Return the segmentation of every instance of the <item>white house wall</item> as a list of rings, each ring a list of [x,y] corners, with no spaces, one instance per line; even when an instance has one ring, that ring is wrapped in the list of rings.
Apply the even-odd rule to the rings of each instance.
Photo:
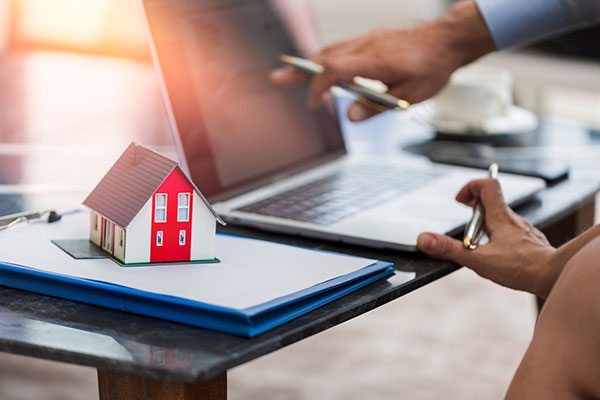
[[[91,213],[90,211],[90,240],[99,247],[101,244],[101,222],[99,217],[98,214],[92,211]]]
[[[193,201],[192,220],[191,245],[191,260],[205,260],[215,258],[215,241],[216,221],[214,216],[204,203],[197,193],[194,193]]]
[[[148,263],[150,259],[151,233],[152,213],[152,196],[129,225],[126,229],[125,258],[125,263]]]

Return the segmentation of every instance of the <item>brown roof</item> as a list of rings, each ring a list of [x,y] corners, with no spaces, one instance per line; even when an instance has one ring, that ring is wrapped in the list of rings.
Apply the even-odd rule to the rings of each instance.
[[[132,142],[118,160],[84,201],[84,205],[102,215],[121,227],[126,228],[158,188],[174,169],[178,167],[178,163],[147,148]],[[200,197],[213,214],[219,223],[224,223],[210,204],[186,174],[182,171],[188,179]]]

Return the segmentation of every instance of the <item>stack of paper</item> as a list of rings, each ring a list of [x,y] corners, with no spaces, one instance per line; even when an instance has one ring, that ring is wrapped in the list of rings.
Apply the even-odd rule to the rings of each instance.
[[[218,234],[216,242],[216,255],[222,262],[213,264],[185,264],[144,267],[122,267],[109,259],[76,260],[51,243],[51,240],[86,238],[88,234],[89,214],[83,211],[65,217],[57,223],[23,224],[0,233],[0,284],[21,289],[175,321],[250,337],[259,334],[379,279],[395,273],[389,263],[368,259],[306,249],[247,238]],[[415,275],[406,273],[404,277],[408,282]]]

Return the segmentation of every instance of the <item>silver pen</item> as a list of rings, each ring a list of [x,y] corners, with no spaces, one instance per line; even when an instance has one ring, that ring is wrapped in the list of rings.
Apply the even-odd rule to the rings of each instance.
[[[485,230],[485,224],[484,217],[485,213],[484,208],[480,200],[478,200],[473,208],[473,214],[471,219],[466,226],[463,241],[463,245],[466,249],[473,250],[477,248]],[[487,171],[490,178],[497,179],[498,173],[498,163],[492,163]]]
[[[51,223],[57,221],[61,219],[61,215],[53,210],[45,210],[43,211],[31,211],[8,215],[4,216],[0,216],[0,231],[5,230],[21,222],[27,222],[42,221]]]
[[[384,111],[392,109],[398,109],[405,110],[409,108],[410,104],[406,100],[400,99],[388,93],[381,93],[366,85],[355,82],[339,82],[334,85],[358,95],[358,101],[364,105],[379,111]],[[280,55],[279,59],[284,63],[310,75],[317,75],[323,72],[323,66],[309,60],[298,57],[287,55]]]

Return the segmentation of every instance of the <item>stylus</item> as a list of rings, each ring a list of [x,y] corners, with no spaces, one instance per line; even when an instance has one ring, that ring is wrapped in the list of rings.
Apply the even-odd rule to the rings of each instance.
[[[473,209],[473,214],[471,219],[465,228],[465,232],[463,240],[463,245],[466,249],[473,250],[477,248],[485,230],[484,216],[485,212],[481,201],[477,201]],[[487,171],[490,178],[497,179],[498,173],[498,163],[492,163]]]
[[[402,99],[400,99],[388,93],[379,92],[363,84],[356,82],[338,82],[335,86],[354,93],[358,95],[360,102],[379,111],[385,111],[391,109],[398,109],[405,110],[410,107],[410,103]],[[280,61],[310,75],[317,75],[323,72],[324,67],[314,62],[298,57],[287,55],[280,55]]]

